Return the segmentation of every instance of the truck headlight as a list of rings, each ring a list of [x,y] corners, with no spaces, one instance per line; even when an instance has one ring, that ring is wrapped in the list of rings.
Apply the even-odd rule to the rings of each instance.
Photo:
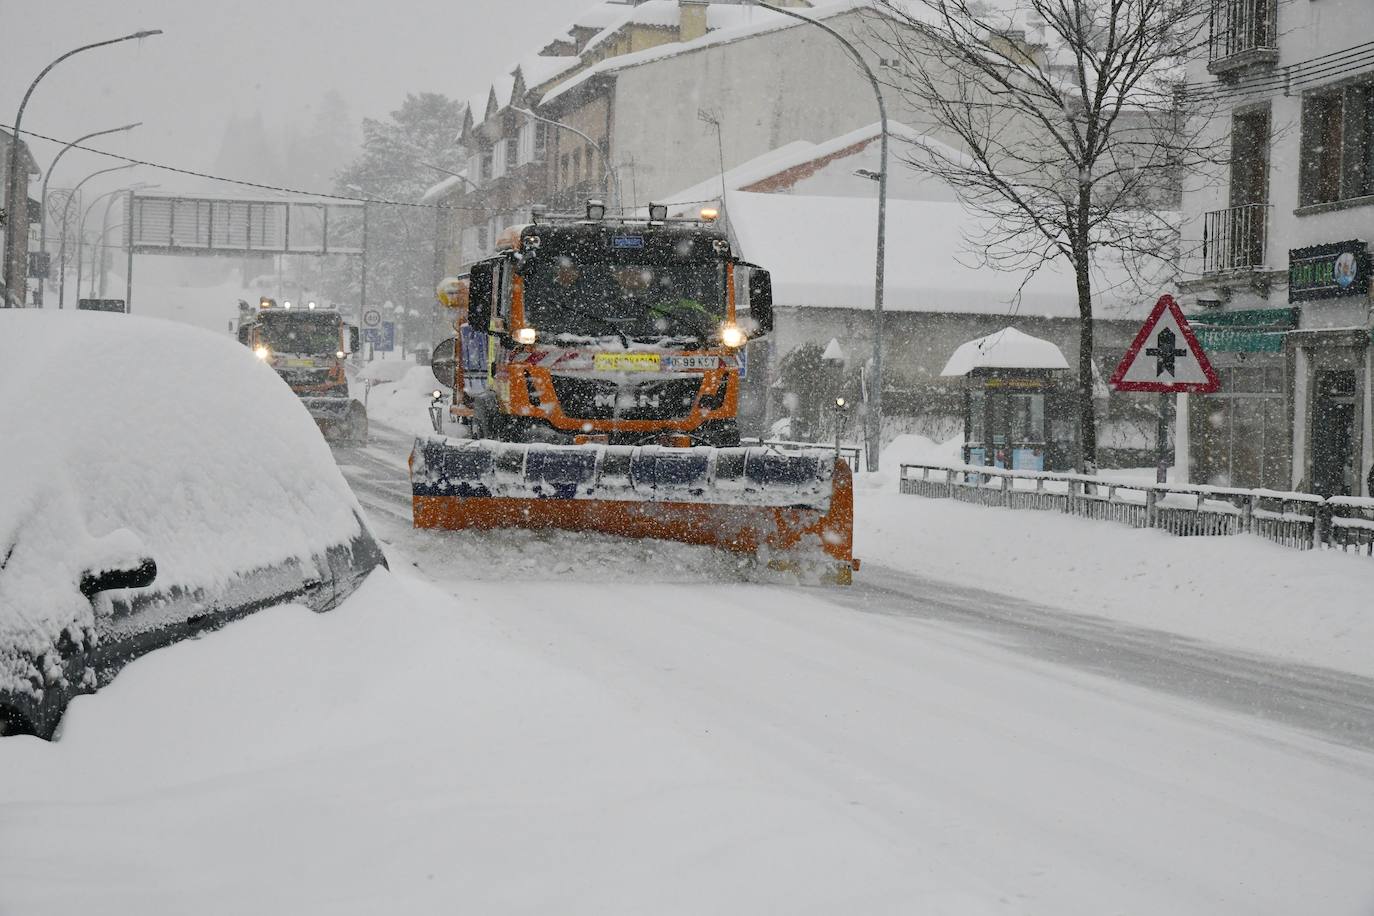
[[[267,360],[270,355],[269,349],[263,345],[258,345],[254,351],[255,355],[261,360]]]
[[[338,350],[335,355],[337,359],[341,359],[345,358],[346,353],[342,350]]]
[[[515,338],[518,343],[524,345],[533,345],[537,339],[537,330],[531,327],[522,327],[516,331]]]
[[[738,348],[743,346],[747,341],[747,335],[738,326],[731,324],[727,324],[722,327],[720,334],[721,340],[724,345],[729,348]]]

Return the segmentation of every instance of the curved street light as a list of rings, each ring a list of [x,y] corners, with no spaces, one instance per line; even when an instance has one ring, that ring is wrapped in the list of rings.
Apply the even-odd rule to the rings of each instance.
[[[83,259],[83,251],[86,247],[85,225],[92,211],[100,201],[109,198],[101,225],[107,224],[109,213],[115,200],[115,195],[144,188],[150,186],[145,182],[140,182],[133,185],[113,189],[97,196],[86,206],[78,222],[77,267],[77,294],[79,300],[83,273],[82,269]],[[94,266],[95,245],[92,244],[91,261]],[[94,280],[94,270],[91,278]]]
[[[62,222],[61,242],[59,252],[59,299],[58,308],[62,310],[64,306],[65,292],[65,256],[67,232],[67,225],[71,207],[71,197],[69,197],[64,208]],[[103,174],[136,167],[139,163],[129,163],[124,165],[111,167],[93,172],[82,179],[73,189],[72,197],[89,180]]]
[[[141,39],[155,35],[162,34],[162,30],[143,30],[116,38],[80,46],[61,55],[44,67],[29,85],[22,99],[13,123],[13,140],[9,149],[5,202],[10,225],[7,229],[4,278],[6,287],[12,294],[16,273],[21,279],[21,286],[26,279],[26,266],[18,263],[24,253],[21,244],[21,238],[27,238],[27,232],[14,232],[13,219],[14,206],[19,193],[18,166],[18,147],[20,140],[23,114],[31,96],[40,81],[58,64],[68,58],[85,51],[130,40]]]
[[[103,299],[105,293],[105,262],[107,251],[107,236],[110,229],[109,222],[110,211],[117,198],[112,195],[107,203],[102,219],[102,232],[99,240],[100,274],[100,295]],[[126,193],[133,191],[160,187],[159,183],[139,182],[118,190]],[[126,223],[132,219],[132,214],[126,214]],[[95,279],[93,267],[92,276],[92,285]]]
[[[40,195],[41,218],[40,223],[40,252],[46,253],[47,215],[47,197],[49,180],[56,166],[64,154],[72,148],[87,140],[98,136],[127,131],[141,126],[142,122],[135,122],[124,126],[97,131],[84,135],[66,144],[54,157],[44,175]],[[37,305],[42,306],[42,287],[40,283]]]
[[[612,167],[609,161],[607,152],[599,144],[583,131],[562,122],[541,116],[527,109],[511,106],[511,110],[537,121],[567,130],[583,138],[598,154],[601,158],[606,175],[614,184],[615,203],[617,208],[622,208],[623,204],[618,173]]]
[[[878,183],[878,212],[873,324],[874,339],[872,356],[873,372],[869,394],[868,427],[866,439],[867,468],[871,473],[878,470],[881,441],[882,407],[882,368],[881,353],[884,297],[885,239],[888,163],[888,121],[884,98],[876,76],[855,46],[835,29],[823,22],[789,9],[772,5],[761,0],[748,0],[756,6],[809,23],[825,31],[842,44],[864,72],[872,86],[879,110],[881,127],[880,168],[876,176]]]

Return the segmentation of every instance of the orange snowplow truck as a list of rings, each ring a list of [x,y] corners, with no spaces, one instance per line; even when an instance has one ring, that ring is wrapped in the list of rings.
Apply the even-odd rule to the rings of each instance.
[[[498,252],[439,293],[467,311],[459,339],[440,344],[435,372],[454,392],[455,416],[470,410],[468,441],[440,437],[418,440],[411,460],[415,526],[450,528],[556,528],[683,541],[765,556],[771,565],[803,568],[812,558],[822,563],[822,579],[848,583],[853,567],[851,469],[827,451],[781,453],[764,447],[741,448],[737,415],[749,341],[766,336],[774,326],[769,272],[733,256],[727,235],[710,220],[667,220],[664,207],[651,206],[649,220],[609,219],[594,201],[585,216],[539,216],[529,225],[510,228],[498,242]]]

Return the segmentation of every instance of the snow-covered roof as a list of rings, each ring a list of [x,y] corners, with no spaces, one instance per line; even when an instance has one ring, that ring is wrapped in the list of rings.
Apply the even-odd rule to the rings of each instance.
[[[443,198],[456,187],[463,183],[464,179],[461,175],[452,175],[429,187],[421,197],[419,202],[427,204]]]
[[[551,101],[599,74],[617,71],[685,53],[773,31],[806,25],[793,17],[756,8],[751,3],[734,16],[728,27],[714,28],[700,38],[687,42],[675,42],[657,46],[641,51],[609,58],[591,67],[559,85],[546,95],[542,101]],[[805,12],[810,19],[822,20],[860,8],[872,8],[867,0],[817,0],[817,4]],[[730,21],[723,17],[719,21]]]
[[[964,237],[978,237],[984,220],[955,202],[898,199],[887,201],[885,307],[890,310],[1070,317],[1078,315],[1075,279],[1066,262],[1052,261],[1042,266],[1023,286],[1024,274],[973,265]],[[870,197],[830,197],[734,192],[727,194],[727,215],[742,256],[771,270],[775,301],[782,306],[822,306],[870,309],[873,304],[873,279],[876,244],[876,201]],[[1094,273],[1096,314],[1104,318],[1138,314],[1150,304],[1120,268],[1104,262]]]
[[[1049,341],[1035,337],[1009,326],[992,334],[965,343],[958,347],[943,369],[941,376],[965,376],[976,368],[998,368],[1048,370],[1066,370],[1070,367],[1058,346]]]
[[[722,186],[728,191],[742,190],[808,163],[819,162],[853,147],[878,140],[881,124],[875,122],[819,143],[802,140],[793,141],[742,163],[720,175],[714,175],[665,199],[672,216],[687,215],[696,209],[693,205],[720,199]],[[891,171],[906,176],[911,170],[904,170],[898,161],[903,153],[903,145],[919,144],[937,149],[942,156],[957,159],[963,155],[950,147],[923,135],[902,123],[889,120]]]
[[[520,61],[518,68],[523,76],[527,88],[534,88],[578,66],[581,62],[581,58],[574,55],[557,56],[531,55]]]

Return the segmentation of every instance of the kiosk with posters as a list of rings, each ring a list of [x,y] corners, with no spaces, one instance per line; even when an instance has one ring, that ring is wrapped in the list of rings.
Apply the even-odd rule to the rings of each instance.
[[[1065,470],[1072,465],[1072,427],[1070,418],[1072,394],[1063,390],[1061,382],[1070,367],[1057,345],[1009,327],[959,346],[946,365],[942,377],[964,377],[964,432],[963,459],[966,464],[1023,470]]]

